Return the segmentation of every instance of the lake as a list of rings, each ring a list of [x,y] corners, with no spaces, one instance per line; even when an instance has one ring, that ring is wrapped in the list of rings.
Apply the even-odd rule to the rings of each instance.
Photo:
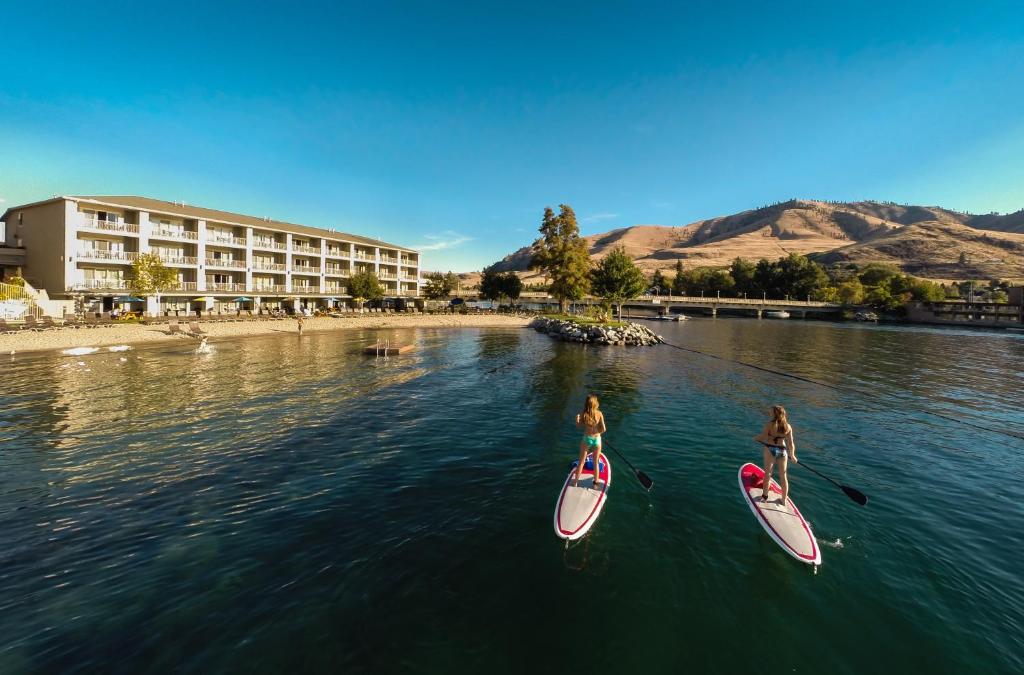
[[[579,668],[600,672],[1017,673],[1024,671],[1024,533],[1024,441],[1000,431],[1024,435],[1024,336],[980,331],[741,319],[697,319],[680,324],[648,323],[675,344],[724,357],[718,360],[669,348],[582,347],[521,329],[359,331],[261,337],[216,343],[212,354],[197,354],[186,340],[88,356],[22,355],[0,357],[5,392],[0,395],[0,673],[558,672]],[[756,524],[737,487],[737,468],[762,456],[753,440],[773,402],[788,407],[801,461],[870,496],[865,508],[801,467],[791,467],[791,495],[814,528],[824,555],[818,574],[787,557]],[[571,421],[588,391],[599,394],[609,429],[606,439],[656,481],[650,494],[641,489],[618,456],[607,506],[588,537],[567,548],[551,528],[553,506],[580,439]],[[378,335],[417,346],[413,354],[381,360],[358,353]],[[835,385],[835,390],[723,361],[739,360]]]

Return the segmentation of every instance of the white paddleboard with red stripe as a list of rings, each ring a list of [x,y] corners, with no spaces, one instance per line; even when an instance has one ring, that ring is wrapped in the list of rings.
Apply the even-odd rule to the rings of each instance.
[[[760,524],[776,543],[792,557],[802,562],[816,566],[821,564],[821,554],[810,525],[803,517],[791,497],[785,507],[781,503],[781,488],[775,480],[770,481],[769,502],[762,501],[763,468],[747,462],[739,469],[739,484],[745,500]]]
[[[583,537],[589,530],[597,519],[607,499],[607,492],[611,482],[611,465],[607,457],[602,453],[600,460],[601,470],[595,486],[595,478],[593,468],[583,468],[578,486],[573,484],[575,473],[575,466],[571,469],[558,498],[554,514],[554,528],[557,535],[563,539],[574,540]],[[588,455],[587,459],[592,465],[592,455]]]

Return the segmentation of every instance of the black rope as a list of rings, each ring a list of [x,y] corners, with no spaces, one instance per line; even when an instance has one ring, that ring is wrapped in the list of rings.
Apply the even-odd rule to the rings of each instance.
[[[663,340],[663,344],[681,351],[697,354],[710,358],[740,365],[753,369],[830,389],[843,393],[860,396],[883,403],[887,403],[883,398],[874,395],[846,388],[790,373],[775,370],[747,362],[728,358],[694,349],[680,346]],[[1013,431],[997,429],[974,423],[964,419],[920,408],[914,408],[919,412],[988,432],[1024,440],[1024,435]]]

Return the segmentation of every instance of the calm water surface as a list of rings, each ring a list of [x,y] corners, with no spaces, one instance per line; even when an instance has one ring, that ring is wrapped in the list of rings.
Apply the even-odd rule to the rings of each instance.
[[[383,361],[357,354],[376,333],[287,335],[217,343],[214,354],[197,355],[188,341],[86,357],[3,355],[0,403],[0,673],[569,672],[866,673],[870,672],[1017,673],[1024,671],[1024,534],[1023,441],[926,414],[930,411],[1024,434],[1024,337],[979,332],[729,319],[657,325],[667,338],[687,346],[840,385],[839,392],[671,349],[582,348],[524,330],[397,331],[386,336],[418,345],[415,354]],[[751,439],[774,401],[789,407],[803,461],[870,495],[865,509],[800,467],[792,469],[793,495],[819,536],[824,562],[817,575],[785,556],[761,530],[742,500],[735,480],[739,464],[761,458]],[[552,508],[578,441],[571,420],[587,391],[599,392],[610,430],[606,437],[656,480],[652,494],[644,493],[617,459],[610,501],[590,537],[567,550],[551,529]]]

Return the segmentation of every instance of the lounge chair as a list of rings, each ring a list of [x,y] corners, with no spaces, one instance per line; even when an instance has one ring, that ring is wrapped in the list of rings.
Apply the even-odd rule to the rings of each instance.
[[[19,332],[20,329],[8,325],[4,319],[0,319],[0,334],[11,334]]]
[[[46,330],[37,321],[35,317],[31,316],[25,316],[25,323],[22,330],[31,330],[39,332]]]
[[[204,335],[208,333],[200,328],[197,322],[189,322],[189,328],[190,332],[196,335]]]
[[[60,328],[55,323],[52,317],[48,316],[43,316],[41,319],[41,327],[48,330]]]
[[[183,335],[185,334],[177,320],[172,320],[168,325],[168,335]]]

